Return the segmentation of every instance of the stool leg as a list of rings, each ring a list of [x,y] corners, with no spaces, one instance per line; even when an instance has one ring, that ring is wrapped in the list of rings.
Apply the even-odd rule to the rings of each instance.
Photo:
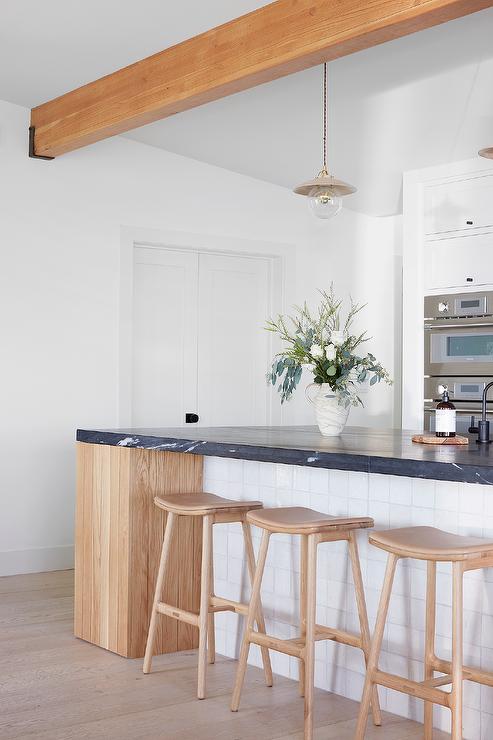
[[[143,666],[143,672],[147,675],[151,670],[152,658],[158,617],[157,606],[162,596],[163,583],[167,564],[174,525],[175,514],[168,512],[161,554],[160,562],[156,584],[149,627]]]
[[[260,600],[260,593],[263,574],[266,560],[270,537],[270,531],[264,530],[261,543],[252,589],[246,624],[244,632],[238,665],[235,685],[232,697],[231,706],[231,711],[238,711],[242,687],[246,670],[250,644],[250,636],[258,611]]]
[[[209,515],[205,515],[203,519],[201,578],[200,609],[199,614],[199,644],[198,667],[198,684],[197,695],[199,699],[205,699],[205,685],[207,658],[207,632],[209,611],[210,591],[210,576],[211,554],[212,526],[213,518]]]
[[[463,690],[463,566],[462,562],[454,562],[452,567],[453,583],[452,616],[452,675],[453,679],[452,690],[452,725],[451,740],[462,740],[462,712]]]
[[[307,535],[301,535],[300,548],[300,629],[301,637],[306,640],[306,590],[307,568],[307,557],[308,539]],[[303,659],[300,659],[299,666],[299,690],[300,696],[304,697],[305,693],[305,663]]]
[[[436,562],[428,560],[427,567],[426,615],[425,632],[425,672],[424,677],[426,681],[434,678],[433,661],[435,654],[436,603]],[[424,709],[424,740],[432,740],[433,736],[433,702],[425,702]]]
[[[313,534],[308,536],[307,551],[306,607],[306,632],[304,658],[305,690],[304,698],[305,702],[304,709],[304,740],[312,740],[313,736],[314,671],[315,655],[316,598],[316,586],[317,552],[318,536]]]
[[[208,663],[213,665],[215,661],[215,615],[213,611],[210,611],[208,615],[208,632],[207,641]],[[214,553],[213,544],[211,541],[210,556],[210,577],[209,575],[210,585],[209,592],[211,599],[214,595]]]
[[[354,532],[349,532],[348,544],[353,576],[357,606],[359,616],[361,640],[366,664],[368,666],[368,661],[370,649],[370,635],[365,597],[357,542],[356,537]],[[373,686],[372,691],[371,704],[374,724],[379,727],[382,723],[377,686]]]
[[[248,522],[243,521],[242,525],[250,582],[253,586],[256,566],[250,526]],[[261,647],[261,651],[266,685],[270,687],[273,685],[273,678],[270,658],[269,649],[265,647]],[[261,601],[259,596],[259,603],[258,612],[256,616],[257,627],[259,632],[265,634],[266,630]]]
[[[384,582],[380,600],[378,614],[373,639],[371,645],[359,715],[354,740],[363,740],[365,733],[370,706],[372,691],[374,685],[373,678],[374,673],[377,669],[388,609],[390,600],[396,565],[398,557],[391,552],[388,558]]]

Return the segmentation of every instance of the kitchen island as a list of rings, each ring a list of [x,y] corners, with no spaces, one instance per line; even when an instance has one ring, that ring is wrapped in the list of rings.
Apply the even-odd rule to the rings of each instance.
[[[378,528],[427,524],[458,533],[493,536],[493,449],[477,445],[473,437],[469,446],[433,447],[414,444],[409,432],[348,428],[337,438],[323,438],[315,427],[187,428],[172,429],[78,430],[78,479],[76,537],[76,635],[125,656],[143,656],[150,607],[166,516],[152,504],[154,494],[205,490],[236,499],[260,499],[266,506],[303,505],[334,515],[372,515]],[[412,679],[420,676],[424,625],[425,570],[420,562],[410,561],[399,565],[396,595],[392,599],[385,641],[386,670],[408,668]],[[266,567],[264,602],[268,631],[279,637],[295,636],[298,616],[298,539],[277,535]],[[357,610],[343,542],[320,547],[317,596],[320,623],[357,631]],[[493,577],[489,571],[466,574],[465,661],[493,671]],[[201,532],[192,518],[180,522],[173,548],[174,559],[166,585],[166,599],[185,609],[198,610]],[[365,666],[358,651],[331,643],[317,643],[316,685],[359,700]],[[223,597],[237,599],[247,596],[248,584],[238,524],[215,527],[215,589]],[[371,622],[376,613],[384,568],[384,554],[367,544],[364,532],[360,537],[362,568]],[[479,725],[493,720],[493,703],[487,690],[466,684],[466,737],[480,738]],[[449,655],[451,622],[449,572],[445,564],[438,569],[437,648],[446,659]],[[164,652],[187,649],[196,645],[195,628],[162,617],[157,651]],[[224,655],[236,656],[240,634],[237,616],[225,613],[217,617],[217,650]],[[422,710],[419,702],[393,692],[382,691],[382,705],[390,711],[419,718]],[[297,660],[273,652],[274,672],[296,677]],[[259,656],[252,650],[252,662],[257,662]]]

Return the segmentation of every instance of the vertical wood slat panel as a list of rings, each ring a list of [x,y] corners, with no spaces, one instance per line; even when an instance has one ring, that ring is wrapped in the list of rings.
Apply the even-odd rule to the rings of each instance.
[[[84,516],[82,533],[83,543],[83,564],[84,574],[83,589],[80,595],[83,613],[82,620],[83,630],[83,634],[86,639],[90,640],[92,633],[92,610],[93,566],[92,538],[93,520],[93,502],[92,498],[93,480],[94,454],[85,454],[86,473],[83,479],[85,484]]]
[[[92,492],[92,519],[91,548],[92,570],[91,597],[90,605],[91,609],[91,642],[98,644],[105,648],[106,646],[101,640],[100,604],[101,600],[101,593],[100,589],[101,583],[101,514],[103,489],[103,467],[105,463],[104,456],[104,451],[100,445],[94,452]]]
[[[129,538],[130,500],[129,492],[130,488],[131,450],[112,448],[112,463],[118,472],[118,519],[115,525],[114,538],[116,549],[118,580],[115,586],[116,591],[115,600],[118,605],[116,645],[114,651],[122,655],[129,655],[129,584],[128,579],[130,556]]]
[[[121,529],[120,518],[120,468],[115,462],[115,456],[114,448],[109,447],[110,459],[109,501],[108,512],[108,631],[107,648],[115,652],[118,646],[120,597],[119,576],[119,560],[121,556],[125,560],[126,552],[124,534]],[[126,461],[122,455],[122,468]]]
[[[152,497],[153,460],[146,457],[145,450],[137,449],[132,452],[130,477],[129,562],[129,599],[132,605],[129,610],[129,652],[133,657],[143,653],[142,638],[147,631],[148,623],[147,605],[150,597],[148,585],[148,573],[150,554],[149,521],[149,511],[152,505]]]
[[[112,490],[111,485],[111,461],[110,450],[104,450],[101,456],[100,471],[100,487],[101,491],[100,502],[100,522],[99,569],[100,573],[99,596],[99,622],[100,642],[107,650],[109,646],[109,614],[111,597],[109,572],[110,564],[110,511]]]
[[[154,506],[153,499],[157,493],[201,492],[203,457],[183,454],[78,443],[78,461],[76,521],[76,588],[75,635],[127,657],[143,657],[155,581],[166,520],[165,514]],[[200,518],[181,517],[172,544],[172,555],[163,597],[183,609],[198,610],[201,536]],[[156,653],[189,649],[197,644],[197,630],[162,616],[156,643]]]
[[[86,446],[79,448],[77,456],[77,491],[75,517],[75,596],[74,629],[75,635],[82,635],[84,631],[84,622],[85,612],[83,608],[83,596],[86,592],[85,580],[87,571],[87,566],[84,548],[85,538],[90,528],[86,526],[86,519],[88,510],[86,494],[81,494],[89,488],[87,477],[92,475],[92,454],[90,449]]]

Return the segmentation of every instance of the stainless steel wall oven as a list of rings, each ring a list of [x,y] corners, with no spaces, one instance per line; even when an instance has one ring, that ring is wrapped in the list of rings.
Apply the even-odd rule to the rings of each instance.
[[[457,408],[457,433],[466,433],[471,423],[471,416],[479,416],[481,409],[481,398],[485,385],[493,379],[493,292],[486,292],[430,296],[425,297],[424,306],[424,376],[424,430],[434,431],[434,410],[440,397],[439,386],[447,386],[451,400]],[[493,422],[493,406],[488,402],[489,418]]]

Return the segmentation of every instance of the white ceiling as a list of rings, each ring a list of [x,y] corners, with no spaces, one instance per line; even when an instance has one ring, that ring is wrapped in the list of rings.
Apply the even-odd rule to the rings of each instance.
[[[330,64],[330,164],[334,175],[357,186],[358,192],[346,200],[347,206],[376,216],[400,211],[402,171],[474,156],[480,147],[493,145],[493,8],[336,61]],[[0,7],[0,98],[30,107],[266,3],[253,0],[181,0],[180,5],[160,0],[83,0],[24,1],[2,0]],[[320,71],[318,67],[172,117],[129,133],[130,138],[290,188],[315,174],[320,167]]]

